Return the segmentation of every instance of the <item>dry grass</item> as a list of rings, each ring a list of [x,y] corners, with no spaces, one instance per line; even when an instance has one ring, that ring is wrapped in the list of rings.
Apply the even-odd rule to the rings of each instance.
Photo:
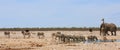
[[[45,34],[45,38],[41,39],[37,39],[39,38],[35,35],[37,34],[32,34],[32,37],[29,39],[23,39],[23,37],[21,33],[19,32],[21,31],[11,31],[16,33],[12,34],[11,33],[11,37],[10,39],[5,37],[3,33],[3,31],[1,31],[0,38],[0,50],[120,50],[120,42],[105,42],[91,43],[81,43],[83,42],[77,43],[73,43],[59,44],[54,40],[52,39],[51,34],[57,32],[59,31],[56,31],[32,31],[32,33],[40,32],[44,32]],[[61,32],[65,34],[72,35],[80,35],[87,36],[91,35],[88,31],[60,31]],[[110,39],[120,39],[120,31],[118,31],[117,34],[117,36],[108,36],[105,38]],[[99,31],[93,31],[92,35],[93,35],[97,36],[99,40],[100,39],[103,39],[103,37],[99,36]]]

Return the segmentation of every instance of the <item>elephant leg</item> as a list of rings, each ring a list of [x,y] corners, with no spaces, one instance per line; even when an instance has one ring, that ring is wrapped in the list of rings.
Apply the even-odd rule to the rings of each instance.
[[[100,36],[105,36],[105,32],[102,32],[101,31]]]
[[[105,32],[104,31],[103,36],[106,36],[107,33]]]
[[[105,34],[109,35],[107,30],[105,33]]]
[[[100,35],[101,37],[101,33],[100,31]]]
[[[105,34],[110,35],[108,32]]]
[[[113,31],[111,31],[111,35],[113,35]]]
[[[105,33],[108,35],[109,35],[109,33]]]
[[[104,34],[104,31],[102,30],[100,30],[100,36]]]
[[[116,31],[114,31],[114,36],[116,36]]]

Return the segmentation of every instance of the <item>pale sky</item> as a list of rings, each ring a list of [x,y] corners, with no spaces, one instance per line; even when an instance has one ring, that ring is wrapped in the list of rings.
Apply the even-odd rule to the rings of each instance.
[[[120,26],[120,0],[0,0],[0,28],[6,27],[7,29],[7,27],[11,28],[16,27],[99,27],[99,26],[101,23],[101,19],[104,18],[105,18],[105,22],[111,23],[115,23],[118,26]]]

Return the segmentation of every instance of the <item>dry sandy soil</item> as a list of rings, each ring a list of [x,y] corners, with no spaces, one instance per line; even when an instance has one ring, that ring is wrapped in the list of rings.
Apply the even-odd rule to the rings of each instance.
[[[110,39],[115,39],[118,41],[112,42],[96,42],[86,43],[88,42],[84,43],[83,42],[75,43],[61,43],[61,44],[57,41],[56,41],[53,39],[51,34],[54,33],[59,32],[57,31],[30,31],[35,34],[32,34],[31,38],[27,39],[24,39],[23,36],[20,31],[11,31],[11,38],[7,38],[4,34],[2,30],[0,33],[0,50],[120,50],[120,40],[119,42],[120,36],[120,31],[117,31],[117,36],[108,36],[105,38]],[[82,35],[87,37],[87,36],[91,35],[88,31],[58,31],[61,32],[64,34],[71,35]],[[40,39],[39,39],[35,33],[37,32],[43,32],[45,33],[45,37]],[[104,39],[103,38],[102,36],[99,36],[99,31],[93,31],[92,35],[93,35],[97,36],[99,40],[100,39]]]

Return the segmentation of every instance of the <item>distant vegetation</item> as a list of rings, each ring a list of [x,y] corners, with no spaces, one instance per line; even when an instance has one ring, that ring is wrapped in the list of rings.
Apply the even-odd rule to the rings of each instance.
[[[54,28],[50,27],[52,28],[0,28],[0,31],[19,31],[24,30],[37,31],[88,31],[90,28],[94,30],[94,31],[98,31],[100,29],[97,27],[89,27],[91,28],[83,27],[79,28],[77,27],[65,28],[67,27],[61,28]],[[120,30],[120,27],[117,29]]]

